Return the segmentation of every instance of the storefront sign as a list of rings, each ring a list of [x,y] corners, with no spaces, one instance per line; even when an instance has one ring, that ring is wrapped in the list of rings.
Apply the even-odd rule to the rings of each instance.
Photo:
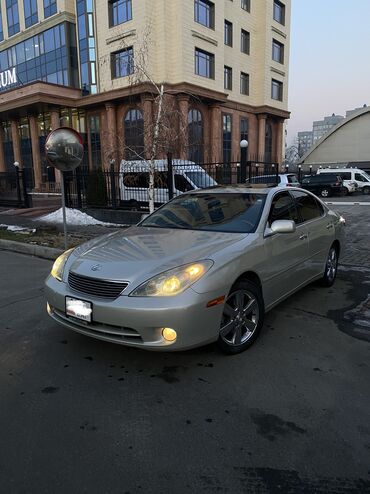
[[[14,66],[13,68],[0,72],[0,88],[2,89],[7,87],[10,85],[15,84],[18,82],[17,78],[16,69]]]

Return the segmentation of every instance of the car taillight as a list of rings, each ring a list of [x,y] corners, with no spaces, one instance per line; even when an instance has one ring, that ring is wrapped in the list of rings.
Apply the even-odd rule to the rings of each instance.
[[[335,182],[337,183],[334,185],[339,186],[342,184],[340,182]]]

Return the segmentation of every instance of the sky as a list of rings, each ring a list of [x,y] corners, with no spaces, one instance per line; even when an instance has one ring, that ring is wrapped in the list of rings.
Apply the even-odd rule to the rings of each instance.
[[[312,130],[312,122],[334,113],[345,116],[346,110],[362,107],[365,103],[370,106],[370,0],[292,0],[290,63],[288,106],[291,116],[287,122],[288,146],[293,143],[298,131]]]

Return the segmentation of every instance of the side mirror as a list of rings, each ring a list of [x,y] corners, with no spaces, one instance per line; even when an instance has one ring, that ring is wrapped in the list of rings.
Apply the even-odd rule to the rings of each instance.
[[[294,221],[290,220],[277,220],[272,223],[270,230],[272,234],[279,233],[294,233],[296,230],[296,226]]]

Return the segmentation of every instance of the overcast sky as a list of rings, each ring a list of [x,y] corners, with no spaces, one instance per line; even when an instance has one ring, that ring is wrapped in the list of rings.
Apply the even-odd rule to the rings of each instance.
[[[370,0],[292,0],[291,41],[289,88],[289,101],[288,105],[291,116],[287,126],[289,146],[292,142],[298,131],[312,130],[312,122],[333,113],[345,116],[345,111],[361,106],[365,103],[370,106]]]

